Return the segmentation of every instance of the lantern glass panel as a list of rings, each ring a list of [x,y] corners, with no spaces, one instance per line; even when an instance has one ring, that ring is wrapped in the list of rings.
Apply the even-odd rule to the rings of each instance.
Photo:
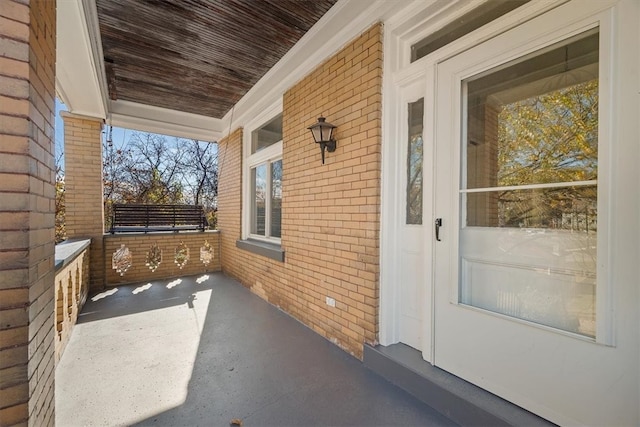
[[[329,141],[331,138],[331,136],[333,128],[330,126],[323,126],[322,129],[322,141]]]
[[[322,140],[322,135],[321,126],[316,126],[311,129],[313,136],[315,142],[321,142]]]

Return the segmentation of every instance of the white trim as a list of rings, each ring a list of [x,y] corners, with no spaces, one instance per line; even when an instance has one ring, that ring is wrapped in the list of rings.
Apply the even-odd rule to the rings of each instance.
[[[111,111],[110,124],[119,127],[180,137],[213,142],[223,137],[223,125],[222,120],[200,115],[127,101],[119,101],[111,101]]]
[[[320,64],[376,22],[383,20],[385,16],[398,8],[398,3],[393,0],[377,0],[373,1],[351,0],[339,0],[246,94],[236,104],[234,112],[234,127],[240,127],[267,106],[283,96],[286,91],[312,71]],[[223,121],[227,124],[231,111],[224,116]]]
[[[251,157],[251,162],[247,161],[247,168],[250,177],[252,170],[260,166],[266,166],[266,181],[265,204],[265,235],[254,234],[250,232],[252,221],[252,217],[253,209],[246,208],[248,221],[245,223],[248,230],[247,238],[263,241],[269,243],[281,244],[281,237],[270,237],[271,225],[271,205],[272,183],[273,182],[271,170],[271,165],[278,161],[282,162],[282,141],[280,141],[259,152],[260,156],[256,159],[255,154]],[[254,206],[251,199],[252,193],[252,181],[248,184],[249,190],[247,195],[249,202],[246,206]]]
[[[250,206],[252,206],[251,195],[251,179],[250,168],[261,163],[282,159],[283,151],[283,141],[278,142],[254,154],[251,153],[251,139],[253,131],[264,125],[275,117],[283,112],[283,106],[282,97],[279,97],[244,126],[242,146],[242,214],[241,235],[242,239],[251,238],[272,243],[280,243],[280,239],[272,238],[250,234],[251,214]]]
[[[379,342],[383,345],[389,345],[399,342],[398,295],[398,289],[394,284],[398,269],[395,259],[398,244],[394,226],[399,216],[399,208],[395,202],[396,183],[399,179],[399,169],[397,165],[399,156],[395,144],[386,142],[396,141],[399,134],[398,126],[400,110],[397,106],[399,102],[399,94],[391,76],[396,58],[398,37],[393,34],[392,28],[386,24],[383,41],[383,48],[385,59],[383,63],[382,100],[382,125],[381,189],[380,224],[380,264],[379,305]]]
[[[281,140],[253,154],[246,158],[247,167],[251,168],[266,162],[274,161],[282,158],[283,146],[282,140]]]
[[[435,96],[436,64],[441,62],[564,4],[569,0],[550,0],[532,1],[414,62],[409,64],[411,44],[447,24],[479,3],[468,0],[458,0],[454,2],[421,1],[409,4],[385,20],[384,45],[385,58],[383,80],[382,152],[380,280],[379,341],[386,346],[398,342],[397,308],[398,300],[396,282],[398,263],[393,261],[398,248],[393,226],[403,215],[394,201],[398,180],[397,164],[403,160],[398,157],[396,141],[402,141],[404,136],[398,133],[398,109],[401,104],[400,88],[419,78],[426,78],[428,83],[425,98],[425,124],[423,177],[427,183],[429,170],[434,170],[428,163],[433,161],[435,153],[433,143],[435,136],[435,127],[433,105],[427,101]],[[425,184],[423,224],[432,224],[434,219],[432,193]],[[432,260],[433,242],[433,227],[426,226],[425,231],[425,257]],[[588,1],[588,7],[596,13],[611,7],[616,0]],[[579,19],[567,16],[567,26]],[[427,343],[431,334],[427,331],[422,343]],[[430,266],[425,273],[428,279],[432,273]],[[427,360],[432,360],[429,354],[422,353]],[[426,289],[433,290],[431,281]],[[433,313],[433,306],[426,309]],[[430,325],[432,319],[425,319]]]
[[[395,95],[389,102],[397,102],[402,108],[388,108],[389,114],[393,114],[393,118],[389,120],[388,126],[393,128],[397,137],[393,146],[389,147],[389,154],[385,158],[382,167],[384,197],[387,203],[383,202],[382,206],[387,209],[381,211],[381,229],[385,230],[381,235],[381,255],[394,260],[381,271],[381,281],[383,276],[388,279],[390,283],[400,284],[400,276],[398,255],[403,247],[403,234],[405,227],[410,227],[416,230],[421,230],[425,225],[425,218],[431,218],[426,212],[424,204],[424,187],[426,182],[423,169],[423,209],[422,224],[406,225],[406,188],[407,184],[406,167],[408,147],[408,104],[425,97],[425,83],[424,78],[417,78],[412,81],[404,82]],[[380,310],[381,316],[392,317],[393,328],[380,329],[380,344],[387,345],[399,342],[401,334],[400,327],[400,311],[399,306],[401,286],[385,288],[385,297],[380,297]],[[425,147],[426,143],[423,136],[423,156],[426,156]],[[424,336],[422,337],[423,350],[425,346]],[[405,165],[398,167],[390,168],[393,165]]]
[[[109,101],[109,95],[104,62],[104,53],[102,47],[102,43],[97,10],[97,6],[95,0],[82,0],[82,5],[86,23],[88,42],[91,47],[92,58],[91,59],[92,64],[100,90],[103,107],[105,112],[109,111],[108,103]]]
[[[425,77],[427,85],[425,99],[433,100],[425,103],[425,135],[424,149],[425,162],[423,166],[423,174],[426,178],[426,172],[430,171],[430,185],[425,185],[423,194],[424,212],[432,214],[426,219],[432,226],[428,227],[425,232],[424,251],[426,260],[433,260],[435,256],[435,222],[436,214],[435,210],[436,206],[435,202],[434,185],[436,177],[436,151],[435,144],[436,118],[437,68],[433,64],[427,68]],[[435,311],[436,307],[435,300],[435,267],[433,262],[427,262],[425,274],[425,297],[429,301],[425,305],[423,342],[429,342],[429,351],[423,351],[423,359],[433,364],[435,360]]]
[[[252,119],[247,121],[243,126],[245,130],[243,137],[246,140],[248,133],[252,132],[265,124],[283,112],[283,101],[282,97],[278,97],[272,101],[264,108],[260,109],[260,111],[255,114]],[[251,155],[250,150],[250,144],[244,148],[249,151],[244,152],[245,156]],[[239,120],[234,119],[236,124]],[[249,136],[249,143],[250,141],[250,134]]]
[[[463,188],[459,189],[459,193],[476,193],[487,192],[521,190],[552,188],[581,187],[579,186],[593,186],[598,185],[598,180],[587,180],[585,181],[573,181],[559,182],[535,184],[516,185],[506,186],[501,186],[477,188],[470,188],[472,189]],[[466,176],[463,176],[461,182],[466,182]],[[466,174],[465,170],[462,174]],[[465,155],[463,152],[463,159]]]
[[[56,10],[56,90],[68,108],[74,112],[82,115],[104,119],[106,118],[106,94],[103,90],[104,86],[99,76],[101,63],[96,63],[96,55],[100,55],[100,51],[94,54],[95,48],[94,39],[90,35],[92,23],[86,22],[92,19],[92,15],[82,0],[66,0],[58,3]]]
[[[403,34],[401,50],[402,66],[410,66],[411,46],[431,34],[440,29],[490,0],[459,0],[455,2],[449,2],[443,4],[418,25],[410,27],[408,22],[404,24],[406,29]],[[456,44],[462,46],[480,43],[496,36],[510,29],[565,3],[570,0],[544,0],[534,1],[523,5],[494,20],[493,22],[503,20],[509,23],[498,32],[492,31],[486,31],[482,28],[477,29],[448,45]],[[443,58],[442,53],[438,53],[439,58]],[[456,52],[450,55],[460,53]]]
[[[615,250],[611,237],[614,231],[612,197],[616,193],[613,183],[617,182],[614,176],[615,167],[612,162],[618,126],[613,123],[615,116],[617,95],[612,82],[620,80],[614,68],[614,59],[619,55],[617,47],[614,42],[617,28],[614,24],[613,8],[600,13],[598,21],[599,30],[598,123],[598,165],[597,221],[605,226],[598,228],[597,247],[598,261],[596,283],[596,342],[612,346],[616,345],[616,323],[614,317],[614,291],[615,287],[612,275],[613,257]]]
[[[57,74],[55,80],[55,84],[56,96],[66,105],[67,109],[72,110],[72,106],[68,96],[64,90],[63,86],[60,81],[58,76]]]
[[[469,11],[467,0],[459,0],[456,4],[462,4],[466,8],[462,11],[457,11],[453,6],[432,14],[422,23],[407,28],[405,33],[398,37],[397,46],[398,52],[394,53],[398,57],[397,61],[400,66],[390,71],[396,73],[395,80],[400,81],[411,78],[411,75],[421,72],[433,62],[441,62],[466,50],[473,46],[497,36],[529,20],[563,4],[569,0],[548,0],[528,3],[512,11],[492,22],[468,34],[414,62],[410,64],[410,49],[411,45],[425,36],[438,30],[458,17]],[[411,37],[411,40],[405,40],[405,37]],[[471,3],[472,6],[478,3]]]

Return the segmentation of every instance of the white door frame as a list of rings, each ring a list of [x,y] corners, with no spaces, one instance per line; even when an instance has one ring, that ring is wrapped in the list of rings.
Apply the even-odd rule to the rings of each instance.
[[[610,192],[610,214],[611,232],[609,237],[610,281],[616,284],[611,313],[618,327],[606,332],[611,338],[608,348],[620,355],[619,363],[623,364],[626,374],[617,380],[626,385],[616,392],[625,419],[633,425],[640,425],[640,364],[639,360],[640,312],[640,290],[638,284],[640,273],[640,224],[637,219],[640,215],[640,196],[636,190],[640,180],[640,145],[637,138],[640,133],[640,108],[638,98],[640,83],[638,79],[640,52],[636,44],[639,39],[640,7],[636,0],[597,0],[583,2],[592,14],[613,7],[611,15],[613,34],[610,46],[615,66],[611,81],[601,83],[609,85],[617,102],[611,120],[614,145],[609,159],[612,173]],[[434,2],[408,7],[385,22],[383,95],[381,245],[381,258],[379,336],[382,345],[398,343],[397,255],[400,242],[395,238],[393,226],[403,214],[401,207],[394,203],[394,194],[397,190],[398,165],[405,160],[398,157],[396,141],[404,141],[406,135],[400,135],[396,120],[398,108],[405,108],[397,90],[404,83],[422,75],[431,85],[435,80],[435,65],[453,56],[535,17],[566,2],[562,1],[534,1],[433,53],[413,63],[409,64],[409,49],[411,44],[469,10],[470,2],[462,0],[438,10]],[[433,104],[427,101],[435,88],[428,85],[425,97],[425,160],[432,158],[428,153],[434,139],[428,132],[433,121]],[[425,184],[424,211],[424,225],[433,224],[433,191]],[[433,246],[432,227],[426,226],[425,231],[425,248],[428,264]],[[432,328],[427,326],[431,320],[432,304],[429,300],[425,305],[425,332],[433,341]],[[432,276],[427,274],[426,293],[433,300]],[[429,165],[426,161],[423,170],[425,181],[429,175]],[[426,360],[433,360],[428,349],[422,349]],[[628,392],[623,396],[618,394],[624,388]],[[573,22],[571,16],[567,16],[567,24]]]
[[[400,280],[399,259],[402,243],[398,236],[398,226],[404,219],[404,204],[398,202],[398,183],[403,182],[402,174],[404,158],[398,144],[406,140],[400,120],[405,103],[401,89],[421,79],[427,83],[425,93],[424,152],[423,176],[424,184],[423,201],[424,255],[426,260],[433,260],[433,190],[430,186],[433,181],[433,148],[435,119],[432,100],[435,94],[435,64],[506,31],[567,1],[565,0],[552,0],[528,3],[491,23],[410,64],[410,51],[411,45],[478,6],[477,1],[459,0],[450,3],[433,0],[413,2],[385,21],[384,42],[385,55],[383,81],[381,224],[381,262],[380,285],[379,340],[382,345],[390,345],[400,342],[400,297],[398,284]],[[423,358],[428,361],[433,360],[433,336],[432,332],[433,304],[433,270],[430,262],[425,262],[425,279],[423,296],[423,322],[422,345]]]

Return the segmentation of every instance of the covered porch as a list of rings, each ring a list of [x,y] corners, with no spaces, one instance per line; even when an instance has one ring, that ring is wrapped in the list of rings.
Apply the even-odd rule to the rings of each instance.
[[[227,426],[234,419],[242,420],[244,426],[325,426],[351,425],[374,426],[448,426],[456,424],[422,402],[369,370],[360,362],[283,312],[253,294],[239,283],[221,273],[210,273],[171,280],[156,280],[121,286],[94,295],[87,301],[56,372],[56,424],[62,426],[103,425]]]
[[[248,425],[630,425],[639,423],[640,363],[640,290],[638,282],[640,196],[626,189],[638,182],[638,38],[640,10],[635,0],[475,0],[169,1],[157,3],[127,0],[0,0],[0,176],[0,425],[228,425],[235,418]],[[545,78],[565,76],[572,68],[570,50],[577,46],[597,82],[594,131],[588,149],[600,158],[588,180],[561,179],[560,187],[591,187],[600,227],[579,235],[599,237],[578,250],[552,244],[554,234],[574,237],[557,222],[466,224],[464,195],[499,189],[487,184],[468,192],[463,178],[469,147],[492,141],[476,159],[496,179],[498,162],[496,114],[481,113],[479,140],[467,137],[466,84],[503,67],[537,64],[549,52],[557,63],[542,70]],[[218,230],[106,235],[104,225],[101,133],[108,125],[217,143],[218,151]],[[474,227],[543,241],[522,266],[508,247],[498,260],[471,260],[481,266],[519,268],[523,275],[476,273],[482,283],[526,284],[505,299],[497,286],[488,306],[475,305],[458,294],[465,282],[459,230]],[[587,334],[575,318],[562,325],[544,323],[548,311],[566,311],[555,288],[534,300],[544,314],[534,318],[519,314],[521,305],[559,274],[570,285],[585,280],[592,290]],[[70,243],[54,247],[54,98],[65,101],[66,225]],[[308,128],[326,118],[335,133],[316,144]],[[524,184],[518,180],[508,191],[550,189],[553,183]],[[585,254],[588,269],[576,270],[564,260]],[[476,246],[479,253],[504,247],[489,240]],[[553,92],[572,84],[558,78]],[[551,220],[568,213],[559,208]],[[486,202],[486,212],[499,206]]]

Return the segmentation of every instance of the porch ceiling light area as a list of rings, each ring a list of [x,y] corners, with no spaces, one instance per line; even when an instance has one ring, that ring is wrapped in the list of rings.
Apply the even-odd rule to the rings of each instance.
[[[222,118],[231,108],[333,5],[337,0],[300,1],[296,0],[261,1],[234,0],[199,2],[180,0],[160,2],[147,2],[139,0],[95,0],[103,52],[107,86],[110,100],[123,100],[217,118]]]

